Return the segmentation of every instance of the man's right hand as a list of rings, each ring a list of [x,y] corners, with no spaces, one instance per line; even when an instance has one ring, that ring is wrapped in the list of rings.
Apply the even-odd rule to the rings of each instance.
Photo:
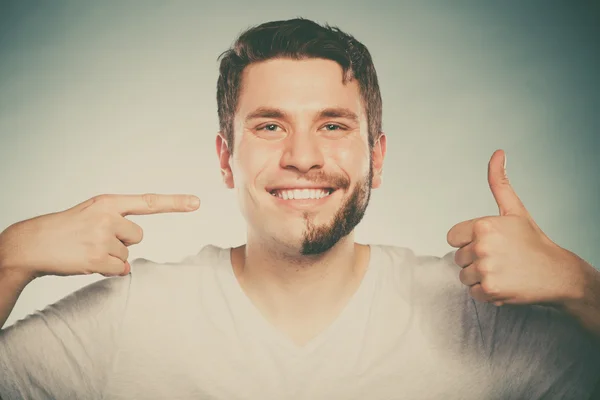
[[[106,276],[127,275],[130,271],[128,246],[139,243],[143,237],[142,227],[123,217],[130,215],[141,215],[174,212],[190,212],[199,208],[199,198],[189,195],[173,195],[146,194],[142,195],[99,195],[64,211],[40,216],[13,224],[0,234],[0,269],[35,278],[46,275],[56,275],[65,276],[98,273]]]

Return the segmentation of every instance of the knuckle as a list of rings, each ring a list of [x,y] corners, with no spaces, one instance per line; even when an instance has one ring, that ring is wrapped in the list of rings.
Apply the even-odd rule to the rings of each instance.
[[[485,257],[489,255],[489,246],[483,241],[480,240],[473,243],[472,252],[479,258]]]
[[[92,204],[96,204],[102,201],[103,195],[96,195],[89,199],[89,202]]]
[[[105,204],[109,202],[111,197],[109,194],[99,194],[101,195],[97,195],[91,198],[92,204]]]
[[[93,197],[91,200],[91,204],[87,208],[91,211],[99,211],[105,213],[110,209],[111,200],[112,196],[107,194],[103,194]]]
[[[483,234],[487,233],[490,229],[491,225],[490,221],[484,218],[478,220],[473,223],[473,228],[476,233],[480,235]]]
[[[475,265],[477,272],[483,276],[491,272],[491,269],[489,264],[483,260],[479,259]]]
[[[488,280],[481,281],[481,289],[484,294],[488,296],[493,296],[497,294],[497,288],[495,284],[490,282],[489,278]]]
[[[148,209],[152,210],[156,209],[156,208],[158,204],[158,195],[151,193],[147,193],[142,196],[142,197],[148,208]]]

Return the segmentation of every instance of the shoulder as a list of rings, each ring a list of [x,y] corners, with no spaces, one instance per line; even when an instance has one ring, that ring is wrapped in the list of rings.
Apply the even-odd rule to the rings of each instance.
[[[159,262],[144,258],[136,258],[131,263],[131,270],[132,282],[143,281],[147,283],[156,282],[160,282],[164,284],[174,283],[186,280],[192,276],[201,274],[216,268],[223,263],[225,256],[228,252],[228,249],[212,245],[205,245],[197,254],[186,256],[179,261]]]
[[[178,302],[182,302],[198,293],[202,287],[215,281],[216,276],[221,273],[229,260],[229,249],[210,245],[206,245],[196,254],[185,257],[175,262],[159,262],[144,258],[137,258],[131,262],[131,291],[133,304],[149,302],[155,303],[159,302],[163,305],[172,304],[173,306]]]
[[[130,276],[120,276],[100,279],[84,286],[65,296],[54,303],[46,306],[43,310],[31,314],[24,319],[15,323],[16,326],[29,320],[44,320],[48,323],[54,321],[60,321],[68,323],[75,323],[75,321],[83,321],[87,319],[96,321],[101,319],[110,315],[114,316],[122,314],[125,309],[130,287]]]
[[[436,272],[441,266],[446,273],[461,270],[454,262],[454,257],[455,251],[448,252],[441,256],[417,254],[414,250],[406,247],[387,245],[383,245],[371,244],[371,248],[382,255],[384,260],[396,266],[401,266],[415,269],[422,273],[430,272],[432,268],[436,268]]]
[[[90,332],[95,331],[117,329],[120,322],[126,310],[129,296],[130,284],[130,276],[118,277],[103,278],[84,286],[49,305],[26,316],[0,331],[0,340],[6,343],[26,342],[36,337],[40,337],[44,331],[53,331],[59,337],[65,338],[80,332]]]
[[[438,296],[462,296],[466,291],[459,278],[460,267],[454,261],[455,251],[447,252],[444,256],[421,255],[406,247],[383,245],[371,245],[375,260],[381,264],[381,268],[390,278],[399,282],[410,282],[416,291]]]

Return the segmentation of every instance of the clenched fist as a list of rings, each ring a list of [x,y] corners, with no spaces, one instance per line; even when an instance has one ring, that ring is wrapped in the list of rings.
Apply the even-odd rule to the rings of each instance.
[[[146,194],[142,195],[99,195],[64,211],[40,216],[13,224],[0,234],[0,268],[35,277],[47,275],[56,275],[65,276],[98,273],[105,276],[128,275],[130,268],[128,261],[129,253],[128,246],[139,243],[143,237],[143,232],[140,226],[125,218],[128,215],[139,215],[174,212],[187,212],[197,210],[200,203],[197,197],[189,195],[171,195]]]

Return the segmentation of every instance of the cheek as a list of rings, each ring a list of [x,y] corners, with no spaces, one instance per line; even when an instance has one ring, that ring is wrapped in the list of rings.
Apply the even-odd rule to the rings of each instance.
[[[329,146],[327,146],[326,155],[333,163],[345,171],[351,177],[366,175],[369,171],[370,155],[368,148],[368,144],[365,146],[362,142],[356,141],[352,141],[344,142],[340,141]]]
[[[240,192],[246,192],[252,189],[268,167],[273,164],[273,158],[276,153],[273,149],[266,149],[261,146],[251,146],[251,144],[241,141],[237,149],[234,153],[232,169],[234,181],[236,186]]]

